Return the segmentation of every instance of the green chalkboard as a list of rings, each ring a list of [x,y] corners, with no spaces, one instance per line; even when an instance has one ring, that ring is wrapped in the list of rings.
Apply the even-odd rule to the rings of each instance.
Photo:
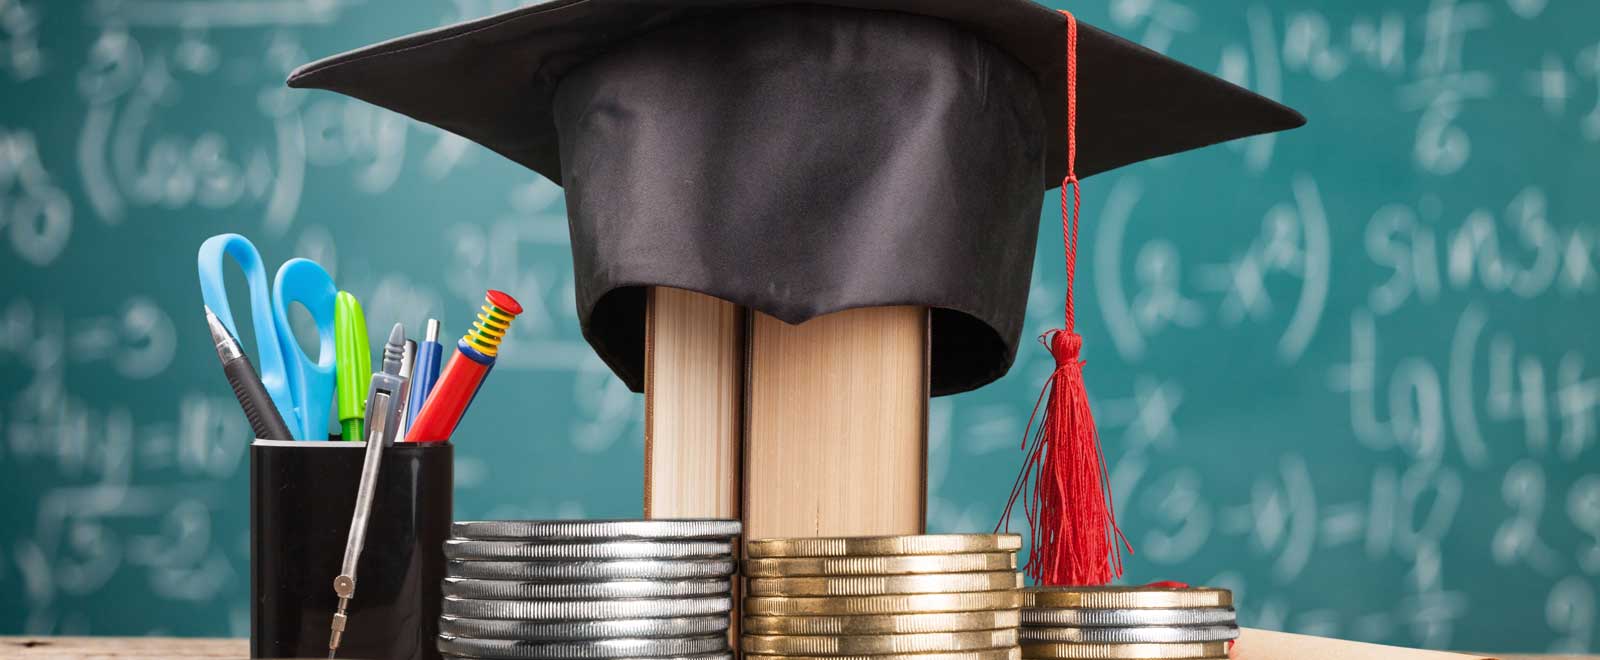
[[[1073,5],[1080,17],[1292,105],[1310,117],[1308,128],[1150,162],[1086,181],[1079,325],[1122,522],[1134,547],[1128,580],[1176,579],[1235,588],[1246,624],[1418,646],[1487,649],[1591,649],[1600,619],[1600,53],[1600,4],[1580,0],[1238,1],[1116,0]],[[457,437],[458,518],[629,516],[641,513],[642,402],[609,374],[578,335],[561,189],[466,141],[343,97],[282,88],[293,65],[392,36],[510,8],[508,0],[389,2],[346,0],[0,0],[0,483],[0,633],[234,635],[248,634],[246,426],[218,370],[200,313],[194,251],[205,237],[230,230],[251,236],[272,266],[294,255],[317,259],[364,302],[373,333],[439,316],[452,336],[463,330],[486,286],[514,292],[527,306],[492,378]],[[933,401],[928,502],[934,531],[993,527],[1020,461],[1022,427],[1050,360],[1030,344],[1009,376],[987,389]],[[1027,332],[1047,331],[1061,314],[1060,244],[1043,232]],[[1058,223],[1051,193],[1041,225]]]

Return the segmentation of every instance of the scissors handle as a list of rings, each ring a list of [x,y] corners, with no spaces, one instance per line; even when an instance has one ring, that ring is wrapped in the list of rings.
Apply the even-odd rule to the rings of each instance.
[[[330,276],[321,266],[307,259],[292,259],[279,269],[270,289],[260,253],[246,237],[233,233],[215,236],[202,243],[198,255],[198,273],[203,301],[236,338],[239,334],[228,300],[223,270],[225,257],[232,257],[241,267],[248,287],[260,380],[296,440],[326,439],[334,379],[333,320],[336,289]],[[318,359],[314,361],[301,349],[288,317],[289,304],[302,303],[315,321],[319,338]]]
[[[237,338],[241,337],[231,311],[223,272],[225,257],[232,257],[242,270],[248,290],[255,341],[256,362],[260,370],[260,378],[273,403],[297,439],[301,439],[293,394],[285,363],[265,269],[259,251],[249,240],[239,234],[227,233],[208,238],[201,246],[198,253],[198,276],[203,300],[222,324]]]
[[[333,399],[335,384],[335,303],[337,292],[334,282],[322,266],[308,259],[296,258],[288,261],[277,272],[273,289],[273,313],[279,332],[291,388],[304,439],[324,439],[328,437],[330,404]],[[288,316],[288,308],[293,303],[301,303],[313,318],[318,338],[317,360],[312,360],[298,343]]]

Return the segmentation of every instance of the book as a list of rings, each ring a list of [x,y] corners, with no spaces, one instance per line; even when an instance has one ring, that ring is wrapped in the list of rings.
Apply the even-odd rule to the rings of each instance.
[[[921,534],[925,524],[926,460],[929,345],[929,316],[926,307],[882,307],[847,310],[791,325],[761,313],[752,313],[748,331],[743,508],[747,538]]]
[[[795,325],[695,292],[659,287],[649,291],[646,317],[645,516],[654,518],[735,517],[745,520],[745,537],[916,534],[924,530],[929,346],[928,310],[920,307],[865,308],[834,313]]]
[[[657,286],[649,291],[646,314],[644,508],[645,518],[739,518],[741,494],[745,310],[734,304],[699,293]]]

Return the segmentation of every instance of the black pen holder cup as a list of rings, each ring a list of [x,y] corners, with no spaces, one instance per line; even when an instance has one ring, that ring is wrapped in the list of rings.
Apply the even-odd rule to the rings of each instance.
[[[251,658],[327,657],[331,619],[338,601],[332,588],[343,559],[365,452],[365,442],[257,440],[251,447]],[[349,620],[337,657],[394,660],[440,659],[436,644],[445,564],[442,545],[449,536],[452,519],[453,445],[399,443],[384,450],[364,547],[357,568],[355,593],[347,609]]]

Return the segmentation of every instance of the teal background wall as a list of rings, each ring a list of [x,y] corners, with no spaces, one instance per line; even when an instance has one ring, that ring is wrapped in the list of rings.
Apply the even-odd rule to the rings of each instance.
[[[1178,579],[1234,588],[1246,624],[1417,646],[1544,651],[1595,648],[1600,570],[1600,295],[1600,4],[1578,0],[1281,1],[1118,0],[1074,3],[1079,16],[1304,110],[1308,128],[1146,163],[1087,181],[1080,300],[1090,382],[1125,529],[1138,552],[1128,562],[1130,580]],[[458,518],[633,516],[640,514],[642,402],[613,379],[578,336],[561,190],[473,144],[350,99],[280,87],[293,65],[384,38],[510,8],[512,1],[192,0],[0,1],[0,484],[0,633],[247,635],[247,427],[218,371],[200,314],[193,253],[205,236],[232,230],[251,236],[273,266],[294,255],[316,258],[365,303],[371,328],[438,317],[459,334],[486,286],[512,291],[527,305],[488,387],[458,434]],[[1030,342],[1010,375],[993,386],[931,405],[929,523],[934,531],[985,531],[994,525],[1018,465],[1021,429],[1050,359]],[[1054,229],[1041,241],[1029,332],[1043,332],[1059,320],[1063,278]],[[1041,225],[1056,227],[1052,192]]]

